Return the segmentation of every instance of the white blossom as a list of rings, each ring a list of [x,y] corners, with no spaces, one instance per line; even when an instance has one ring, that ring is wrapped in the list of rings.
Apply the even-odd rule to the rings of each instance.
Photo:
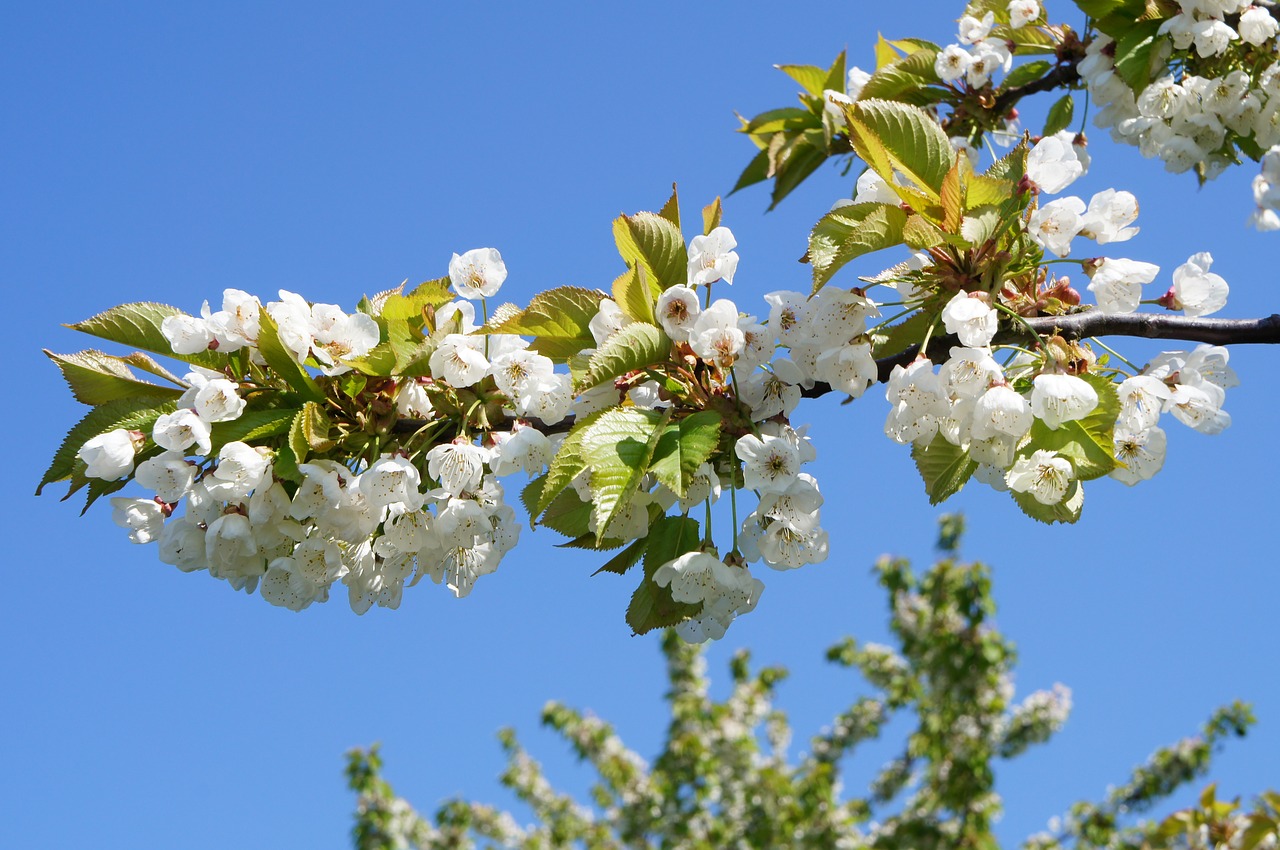
[[[77,457],[84,461],[87,467],[84,474],[88,477],[109,480],[114,480],[133,472],[136,448],[135,439],[130,431],[123,429],[117,429],[88,439],[77,453]]]
[[[1137,431],[1119,428],[1114,431],[1114,451],[1117,462],[1123,464],[1110,472],[1110,476],[1130,486],[1154,476],[1162,467],[1166,453],[1167,439],[1164,431],[1155,425]]]
[[[470,250],[461,255],[453,254],[448,269],[450,280],[458,295],[469,300],[491,297],[496,294],[507,276],[507,270],[499,252],[492,248],[479,248]]]
[[[690,286],[677,285],[667,289],[659,296],[656,307],[657,318],[667,336],[677,342],[687,342],[691,330],[701,311],[698,295]]]
[[[1228,284],[1222,277],[1209,271],[1213,260],[1208,251],[1193,255],[1173,272],[1173,308],[1183,310],[1188,317],[1211,315],[1225,306],[1229,292]]]
[[[1141,300],[1142,285],[1153,281],[1159,272],[1159,267],[1153,264],[1121,258],[1104,258],[1093,268],[1088,290],[1094,293],[1100,311],[1109,314],[1126,314],[1136,312]]]
[[[766,435],[762,438],[749,434],[739,438],[735,445],[735,455],[744,462],[744,485],[748,489],[764,493],[780,493],[785,491],[796,478],[801,462],[799,450],[786,439]]]
[[[732,284],[739,257],[734,250],[737,243],[728,227],[719,226],[713,229],[709,234],[696,236],[690,242],[688,248],[688,281],[690,286],[707,285],[722,279],[727,283]]]
[[[941,314],[947,332],[958,336],[962,345],[969,347],[979,347],[989,345],[998,327],[998,316],[995,310],[983,300],[961,290],[948,301]]]
[[[1032,413],[1051,429],[1057,429],[1062,423],[1086,418],[1099,404],[1097,393],[1089,383],[1078,377],[1064,374],[1042,374],[1035,377],[1030,401]]]
[[[1037,450],[1030,456],[1019,457],[1006,475],[1006,483],[1014,492],[1030,493],[1040,504],[1053,505],[1060,503],[1066,495],[1075,476],[1073,467],[1067,459],[1058,456],[1056,452],[1047,450]]]
[[[113,522],[120,527],[129,529],[129,540],[134,543],[143,544],[153,542],[158,538],[165,523],[164,507],[153,499],[114,497],[110,500],[113,510]]]

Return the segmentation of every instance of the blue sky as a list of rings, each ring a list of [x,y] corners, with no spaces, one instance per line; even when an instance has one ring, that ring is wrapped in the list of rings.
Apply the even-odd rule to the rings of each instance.
[[[346,847],[351,803],[339,775],[343,750],[381,740],[396,787],[424,809],[454,794],[505,804],[495,730],[510,723],[567,787],[583,788],[589,778],[535,722],[542,704],[555,697],[608,718],[641,753],[652,754],[662,731],[660,660],[654,637],[631,637],[622,617],[635,579],[589,575],[599,564],[537,531],[464,601],[426,583],[407,593],[401,610],[355,617],[339,599],[296,615],[158,563],[153,550],[131,545],[102,504],[80,519],[76,505],[29,496],[63,433],[82,414],[39,349],[67,352],[93,344],[60,327],[127,300],[159,300],[193,311],[231,286],[271,298],[279,287],[352,308],[361,294],[442,275],[452,251],[498,246],[511,272],[503,296],[518,302],[557,284],[605,287],[622,271],[609,231],[616,214],[659,207],[677,181],[687,216],[730,187],[753,151],[733,117],[791,103],[795,87],[772,63],[829,61],[847,44],[852,62],[870,66],[875,33],[949,41],[961,4],[928,0],[907,6],[860,4],[441,4],[7,4],[0,10],[3,191],[0,195],[0,272],[19,334],[9,345],[11,413],[3,421],[17,485],[4,513],[10,603],[0,622],[0,758],[0,843],[17,847]],[[1231,353],[1243,385],[1227,396],[1234,426],[1210,438],[1169,422],[1169,461],[1156,480],[1132,489],[1107,480],[1090,484],[1083,521],[1071,528],[1033,526],[1007,498],[972,486],[946,506],[968,513],[965,554],[994,565],[1001,626],[1020,646],[1019,692],[1065,683],[1074,688],[1076,711],[1059,739],[1000,771],[1005,836],[1019,839],[1080,798],[1097,798],[1156,747],[1192,733],[1215,706],[1239,697],[1255,703],[1261,722],[1248,742],[1231,746],[1218,761],[1222,796],[1265,788],[1280,748],[1280,686],[1271,671],[1277,577],[1273,547],[1277,351],[1244,347]],[[821,663],[822,650],[844,634],[887,640],[885,603],[869,572],[875,557],[890,550],[928,563],[938,509],[929,507],[907,451],[883,437],[884,402],[873,395],[848,408],[823,398],[794,416],[812,424],[833,554],[825,564],[768,576],[763,603],[711,651],[714,673],[738,645],[794,671],[780,693],[802,739],[856,696],[856,680]],[[1226,317],[1271,314],[1275,237],[1245,232],[1249,176],[1243,170],[1202,189],[1094,133],[1095,164],[1078,193],[1114,186],[1139,195],[1142,233],[1120,254],[1172,267],[1206,249],[1233,290]],[[805,288],[807,269],[797,264],[809,227],[853,182],[828,167],[769,215],[764,189],[746,190],[725,203],[742,259],[732,293],[740,307],[762,311],[765,291]],[[866,776],[898,746],[892,741],[852,768]],[[1122,342],[1131,359],[1143,360],[1160,347]]]

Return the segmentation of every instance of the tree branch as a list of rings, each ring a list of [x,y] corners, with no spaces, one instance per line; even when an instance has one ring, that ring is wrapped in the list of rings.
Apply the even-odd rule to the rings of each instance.
[[[1263,344],[1280,344],[1280,314],[1254,319],[1190,318],[1176,315],[1142,314],[1115,315],[1091,310],[1065,316],[1046,316],[1026,319],[1026,324],[1042,336],[1060,335],[1070,339],[1107,336],[1122,336],[1152,339],[1169,339],[1218,345]],[[912,345],[900,353],[877,360],[879,383],[887,383],[894,367],[908,365],[920,355],[920,345]],[[571,416],[551,426],[536,420],[528,420],[532,426],[546,434],[565,433],[572,428],[575,419]],[[955,335],[945,335],[931,339],[928,353],[945,352],[961,343]],[[1028,336],[1021,327],[1014,326],[1000,332],[994,340],[996,344],[1024,339]],[[412,433],[427,424],[425,420],[400,419],[393,429],[396,433]],[[819,382],[802,392],[805,398],[818,398],[834,391],[829,384]]]

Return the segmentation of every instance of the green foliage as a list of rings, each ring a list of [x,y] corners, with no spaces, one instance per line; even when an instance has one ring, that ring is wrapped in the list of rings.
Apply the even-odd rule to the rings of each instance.
[[[721,415],[713,411],[700,411],[664,428],[658,439],[648,471],[680,497],[684,497],[700,466],[710,458],[719,444],[722,420]]]
[[[911,453],[923,480],[930,499],[930,504],[937,505],[961,489],[979,465],[969,457],[968,452],[946,440],[941,434],[937,434],[926,447],[916,443],[912,445]]]
[[[527,308],[493,328],[489,332],[527,335],[534,337],[531,348],[558,363],[563,363],[584,348],[593,347],[595,343],[589,325],[599,308],[599,303],[607,296],[602,291],[567,286],[552,289],[535,296]]]
[[[71,329],[124,345],[167,356],[212,369],[219,369],[228,362],[226,355],[211,351],[206,351],[188,355],[175,354],[170,344],[161,331],[163,320],[171,316],[184,315],[183,311],[168,305],[151,302],[134,302],[115,307],[80,322],[64,325]]]
[[[180,388],[163,386],[137,379],[130,367],[131,363],[147,356],[135,352],[134,361],[93,350],[87,350],[62,356],[44,349],[45,354],[57,365],[77,401],[90,405],[98,405],[121,399],[139,396],[161,398],[176,398],[183,392]]]
[[[1000,847],[992,828],[1003,807],[995,785],[996,765],[1050,738],[1064,722],[1071,698],[1062,686],[1012,701],[1013,644],[996,629],[990,573],[983,565],[959,563],[949,556],[918,577],[904,560],[885,558],[876,566],[889,603],[897,648],[845,639],[827,651],[828,661],[862,674],[862,693],[811,738],[799,760],[787,757],[791,725],[773,701],[785,668],[753,668],[745,650],[729,661],[731,685],[724,699],[712,699],[700,651],[668,632],[661,643],[667,664],[669,723],[660,751],[648,761],[625,746],[608,722],[558,703],[548,703],[541,717],[596,774],[589,807],[556,789],[509,728],[498,733],[509,760],[501,781],[533,815],[527,828],[492,807],[457,799],[443,803],[430,821],[417,813],[383,780],[378,749],[348,753],[347,782],[358,797],[353,837],[359,849],[416,847],[422,850],[467,850],[487,843],[522,850],[552,847],[677,847],[707,850],[728,847],[874,850],[945,850]],[[1033,836],[1024,846],[1041,850],[1165,850],[1206,824],[1216,836],[1240,835],[1249,850],[1260,847],[1276,829],[1280,795],[1267,792],[1250,812],[1218,799],[1210,785],[1195,808],[1173,813],[1162,821],[1131,824],[1134,818],[1205,772],[1213,753],[1227,737],[1244,733],[1254,720],[1246,705],[1219,708],[1198,737],[1161,749],[1099,803],[1076,803],[1057,833]],[[698,524],[689,518],[659,519],[647,539],[644,577],[627,617],[638,633],[697,613],[660,595],[650,576],[661,564],[698,546]],[[894,718],[907,722],[906,741],[865,788],[847,787],[841,774],[852,759],[865,764],[858,747],[879,737]],[[942,522],[942,549],[953,554],[963,524],[951,516]]]
[[[77,465],[77,453],[89,439],[119,429],[149,432],[160,415],[173,412],[175,405],[174,401],[141,396],[133,398],[120,399],[97,406],[87,414],[68,432],[36,489],[36,495],[40,495],[45,485],[70,478]],[[80,488],[73,484],[68,496]]]
[[[1057,100],[1049,109],[1043,130],[1043,135],[1048,136],[1068,128],[1072,121],[1074,113],[1074,97],[1070,94],[1066,94]]]
[[[652,285],[660,292],[672,286],[687,283],[687,252],[678,222],[659,214],[642,212],[632,215],[622,215],[614,221],[613,232],[618,251],[625,262],[643,269]],[[667,206],[674,210],[677,202],[674,191]]]
[[[586,389],[668,360],[671,354],[671,341],[660,327],[642,322],[632,322],[610,335],[591,357],[585,377],[578,383],[578,389]]]
[[[627,507],[639,488],[670,410],[663,414],[639,408],[615,408],[607,411],[593,423],[583,436],[581,444],[581,456],[591,471],[591,488],[594,504],[597,536],[604,537],[608,526]]]
[[[810,234],[808,257],[813,269],[814,292],[824,286],[838,270],[852,260],[867,253],[901,244],[908,214],[899,207],[880,203],[863,203],[835,209],[823,216]]]
[[[290,389],[308,401],[318,402],[323,400],[323,393],[305,368],[298,364],[293,355],[281,342],[277,325],[266,309],[259,314],[259,330],[258,349],[270,368],[283,380]]]

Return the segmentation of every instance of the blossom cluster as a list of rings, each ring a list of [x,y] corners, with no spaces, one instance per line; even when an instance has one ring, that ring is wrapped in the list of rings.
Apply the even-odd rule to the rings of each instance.
[[[1115,141],[1136,146],[1144,156],[1160,158],[1170,172],[1181,173],[1194,168],[1202,179],[1212,179],[1237,160],[1237,150],[1266,151],[1280,144],[1280,66],[1276,62],[1276,39],[1280,26],[1272,9],[1251,4],[1250,0],[1178,0],[1179,11],[1160,23],[1150,66],[1172,69],[1136,91],[1116,68],[1116,40],[1101,34],[1090,41],[1077,68],[1094,101],[1104,106],[1094,116],[1095,125],[1108,130]],[[1261,230],[1280,228],[1271,196],[1264,187],[1272,181],[1269,177],[1254,188],[1258,209],[1250,222]]]
[[[945,83],[954,84],[962,81],[972,88],[980,88],[988,83],[996,70],[1008,72],[1012,64],[1012,55],[1009,44],[1002,40],[990,38],[995,22],[994,12],[988,11],[981,19],[967,14],[959,20],[957,37],[959,42],[946,46],[937,56],[934,67],[935,73]],[[1017,29],[1034,22],[1042,16],[1043,12],[1037,0],[1011,0],[1007,8],[1011,29]]]

